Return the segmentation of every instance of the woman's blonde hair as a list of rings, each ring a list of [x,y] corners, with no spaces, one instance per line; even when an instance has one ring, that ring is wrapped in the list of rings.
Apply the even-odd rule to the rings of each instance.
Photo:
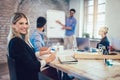
[[[103,26],[99,29],[102,30],[106,35],[108,32],[108,27],[104,26]]]
[[[15,22],[18,22],[21,18],[25,18],[27,21],[29,26],[29,21],[27,17],[26,15],[25,17],[25,14],[17,12],[16,14],[15,12],[11,19],[11,23],[10,30],[8,36],[8,44],[10,40],[15,37],[19,37],[21,38],[23,37],[19,34],[21,33],[19,33],[11,26],[13,25],[17,23]],[[28,28],[27,34],[25,36],[25,40],[27,43],[29,36],[29,30]]]

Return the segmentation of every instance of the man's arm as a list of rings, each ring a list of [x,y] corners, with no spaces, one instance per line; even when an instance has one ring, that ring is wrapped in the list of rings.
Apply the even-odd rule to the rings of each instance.
[[[72,28],[70,26],[66,26],[63,24],[58,20],[56,20],[56,23],[60,24],[62,26],[62,30],[63,29],[71,30]]]
[[[42,47],[41,46],[40,51],[44,51],[48,49],[48,47]]]
[[[40,41],[41,37],[39,35],[35,35],[34,40],[33,39],[32,43],[34,47],[35,51],[39,51],[42,46],[41,43],[41,39]]]
[[[37,52],[36,55],[39,56],[50,53],[50,52],[49,48],[45,47],[42,47],[41,40],[42,40],[40,35],[35,35],[34,40],[32,42],[33,45],[36,52]]]

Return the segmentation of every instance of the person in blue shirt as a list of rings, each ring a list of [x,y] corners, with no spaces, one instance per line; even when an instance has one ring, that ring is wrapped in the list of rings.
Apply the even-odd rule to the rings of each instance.
[[[47,47],[45,47],[44,38],[44,32],[43,31],[46,23],[46,19],[43,17],[39,17],[37,20],[37,30],[36,28],[32,34],[31,33],[30,40],[35,50],[37,56],[38,55],[49,54],[50,53],[50,49]]]
[[[62,26],[62,30],[63,29],[67,30],[65,32],[64,45],[65,49],[71,49],[73,47],[73,43],[75,31],[77,21],[76,20],[74,16],[75,12],[76,12],[75,9],[70,9],[70,15],[66,20],[66,21],[65,25],[58,20],[56,22]]]
[[[36,53],[35,53],[37,57],[39,57],[46,54],[51,54],[52,53],[50,48],[46,47],[44,41],[44,31],[43,33],[45,26],[46,22],[47,22],[45,18],[43,17],[38,17],[37,19],[37,23],[36,30],[33,30],[35,31],[31,34],[30,39],[31,42],[34,48]],[[55,80],[58,80],[57,73],[56,69],[52,67],[48,66],[47,65],[46,69],[45,69],[41,72]],[[54,72],[53,73],[53,74],[50,73]]]
[[[74,42],[72,41],[76,40],[74,38],[75,33],[76,25],[77,22],[75,17],[74,16],[74,15],[76,11],[75,9],[70,9],[69,13],[70,12],[68,19],[67,17],[66,20],[65,25],[58,20],[56,20],[56,23],[60,24],[62,27],[62,29],[65,29],[65,33],[64,44],[64,48],[67,49],[73,49],[71,48],[75,45],[73,45]],[[63,72],[63,80],[71,80],[75,77],[71,76],[68,76],[68,74]]]

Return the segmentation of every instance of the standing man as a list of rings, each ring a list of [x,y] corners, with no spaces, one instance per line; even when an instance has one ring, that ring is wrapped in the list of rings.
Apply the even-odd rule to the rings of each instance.
[[[62,29],[65,29],[67,31],[65,33],[64,44],[65,49],[71,49],[73,45],[74,36],[75,32],[76,22],[76,20],[74,16],[75,12],[76,12],[75,9],[70,9],[70,15],[66,20],[66,24],[65,25],[58,20],[56,22],[62,26]]]

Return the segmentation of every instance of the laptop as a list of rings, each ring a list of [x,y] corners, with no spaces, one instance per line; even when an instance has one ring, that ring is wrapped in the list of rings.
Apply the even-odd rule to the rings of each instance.
[[[89,51],[90,49],[90,42],[89,38],[86,38],[76,37],[76,40],[78,51],[84,52],[82,51]]]

